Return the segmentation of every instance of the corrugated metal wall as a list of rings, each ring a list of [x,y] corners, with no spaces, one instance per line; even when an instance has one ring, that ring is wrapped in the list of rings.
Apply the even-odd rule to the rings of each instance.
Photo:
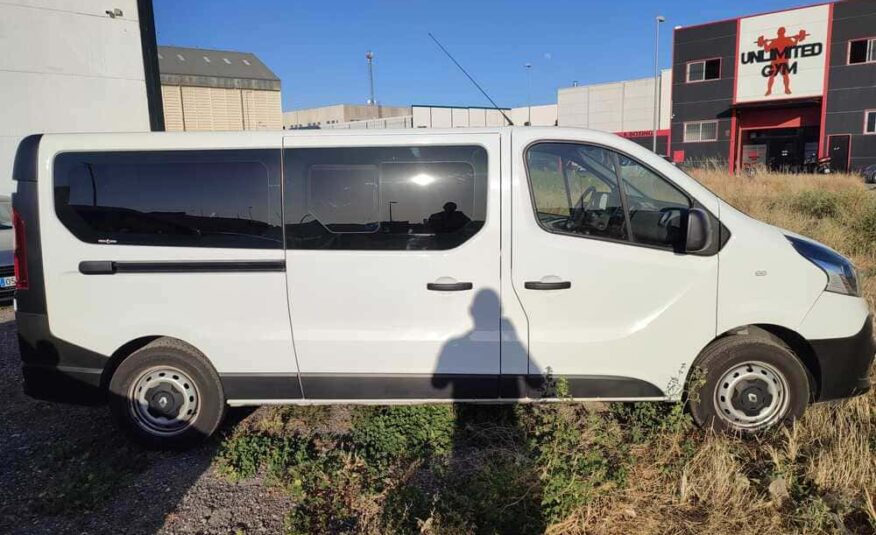
[[[166,127],[166,131],[210,131],[261,130],[282,129],[281,97],[279,91],[248,90],[217,88],[178,86],[162,86],[162,92]]]
[[[242,94],[243,110],[243,129],[250,130],[265,130],[282,129],[282,118],[280,92],[274,91],[248,90],[243,90]]]

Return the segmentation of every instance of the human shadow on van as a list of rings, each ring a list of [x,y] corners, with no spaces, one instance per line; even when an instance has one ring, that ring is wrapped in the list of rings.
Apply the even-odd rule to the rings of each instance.
[[[541,505],[542,490],[539,475],[529,449],[527,433],[518,417],[520,406],[509,401],[523,396],[523,392],[503,388],[507,403],[473,404],[455,402],[451,449],[445,457],[435,458],[398,486],[388,500],[397,509],[406,510],[408,519],[433,519],[435,532],[541,533],[546,528]],[[474,325],[468,332],[445,343],[436,363],[436,371],[431,385],[437,389],[449,389],[448,395],[455,400],[472,398],[471,376],[457,376],[441,373],[458,366],[460,355],[458,345],[476,338],[500,341],[500,331],[505,341],[517,339],[509,321],[495,314],[500,310],[499,296],[492,290],[481,290],[476,295],[469,311]],[[499,387],[497,375],[492,398],[498,397]]]

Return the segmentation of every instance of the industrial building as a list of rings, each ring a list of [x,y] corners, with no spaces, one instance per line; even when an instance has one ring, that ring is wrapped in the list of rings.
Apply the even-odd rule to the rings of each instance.
[[[159,46],[158,59],[165,126],[167,131],[279,130],[284,126],[281,106],[281,81],[261,60],[251,53],[165,46]]]
[[[114,0],[110,5],[103,2],[71,2],[67,0],[4,0],[0,5],[0,38],[4,53],[0,54],[0,84],[3,88],[4,105],[0,107],[0,194],[8,194],[13,188],[11,177],[14,154],[22,137],[37,133],[80,132],[141,132],[163,129],[152,5],[150,0]]]
[[[379,120],[411,115],[411,106],[389,106],[365,104],[361,105],[353,104],[340,104],[313,108],[289,111],[283,113],[283,129],[327,128],[346,123],[362,121]]]
[[[655,99],[656,77],[646,78],[624,81],[563,88],[558,91],[557,122],[559,126],[581,127],[615,133],[652,149],[655,118],[655,103],[659,102],[659,115],[657,131],[657,154],[669,155],[668,146],[671,111],[671,69],[661,71],[658,87],[659,100]]]
[[[476,107],[429,105],[416,105],[404,107],[341,104],[336,105],[290,111],[284,113],[284,129],[365,129],[408,128],[448,128],[500,126],[510,124],[503,114],[515,124],[519,125],[530,124],[536,126],[557,126],[557,105],[553,104],[511,108]]]
[[[876,3],[872,0],[847,0],[675,29],[674,33],[671,138],[671,155],[675,162],[693,164],[707,160],[728,161],[731,171],[757,164],[776,169],[801,170],[818,157],[830,157],[833,170],[857,170],[876,162]]]

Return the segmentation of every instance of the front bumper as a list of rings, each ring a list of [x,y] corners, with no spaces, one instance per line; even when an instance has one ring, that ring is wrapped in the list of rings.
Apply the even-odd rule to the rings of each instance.
[[[826,401],[859,395],[868,391],[871,386],[869,378],[871,365],[876,354],[876,341],[873,337],[873,317],[868,316],[859,332],[849,337],[817,340],[809,340],[820,369],[820,384],[816,401]]]

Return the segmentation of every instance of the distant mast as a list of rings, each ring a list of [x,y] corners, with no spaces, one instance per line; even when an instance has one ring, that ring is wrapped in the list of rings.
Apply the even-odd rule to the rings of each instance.
[[[365,55],[366,59],[368,63],[369,85],[370,89],[370,97],[368,101],[368,105],[375,106],[376,104],[374,89],[373,66],[373,61],[374,55],[372,51],[368,50]]]

